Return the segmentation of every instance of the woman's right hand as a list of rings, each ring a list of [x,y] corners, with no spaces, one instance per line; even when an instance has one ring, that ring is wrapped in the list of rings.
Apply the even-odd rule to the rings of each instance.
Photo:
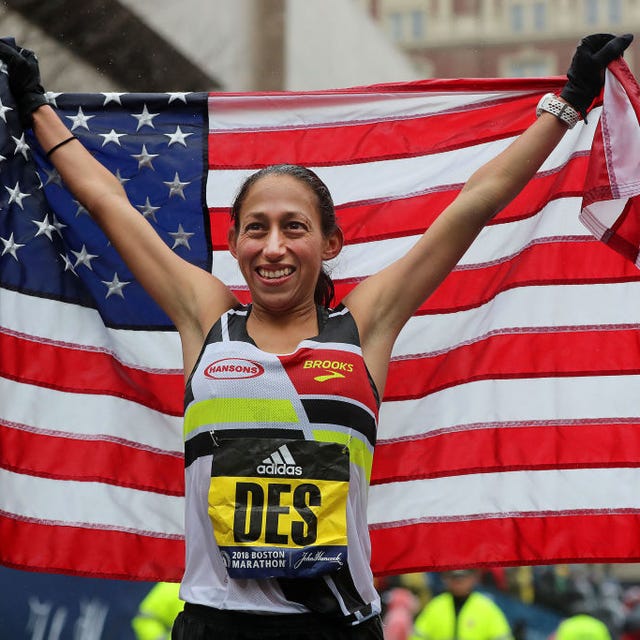
[[[0,39],[0,58],[7,66],[9,86],[15,100],[23,127],[27,128],[32,126],[32,113],[42,105],[48,104],[41,82],[39,66],[36,55],[29,50],[9,44],[9,39]]]

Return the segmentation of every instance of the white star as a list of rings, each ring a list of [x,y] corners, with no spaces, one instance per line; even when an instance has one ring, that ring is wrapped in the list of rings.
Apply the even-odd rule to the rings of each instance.
[[[35,237],[42,235],[46,235],[49,240],[53,240],[52,236],[52,232],[57,230],[55,226],[49,222],[49,218],[48,215],[45,215],[44,219],[40,222],[36,220],[32,220],[33,224],[34,224],[38,227],[38,231],[36,232]]]
[[[77,275],[74,267],[71,261],[66,254],[59,254],[62,259],[63,259],[64,263],[64,271],[70,271],[75,275]]]
[[[123,185],[131,179],[122,177],[120,173],[120,168],[116,169],[115,177],[117,178],[121,185]]]
[[[88,253],[84,244],[80,252],[71,251],[76,257],[76,261],[74,265],[74,269],[78,267],[81,264],[87,267],[92,270],[91,260],[96,258],[99,256],[92,254]]]
[[[49,92],[45,92],[45,97],[48,103],[50,104],[56,108],[58,108],[57,102],[57,98],[62,94],[60,93],[53,92],[47,91]]]
[[[149,113],[146,104],[143,107],[143,111],[139,114],[130,114],[138,120],[138,124],[136,130],[137,131],[144,126],[149,126],[155,128],[153,123],[153,119],[160,114],[156,113]]]
[[[16,186],[12,189],[9,187],[5,186],[5,189],[9,192],[10,196],[8,204],[15,202],[23,211],[24,209],[22,202],[23,199],[30,196],[30,194],[21,192],[19,186],[19,182],[16,182]]]
[[[131,282],[120,281],[117,273],[114,273],[113,281],[101,281],[108,289],[106,294],[105,299],[113,295],[118,295],[124,299],[124,295],[122,291],[123,288]]]
[[[59,235],[62,236],[61,230],[67,226],[59,221],[55,215],[54,213],[52,223]]]
[[[102,95],[104,95],[105,99],[103,103],[103,106],[111,102],[115,102],[121,105],[120,96],[125,95],[124,93],[110,92],[103,92]]]
[[[28,153],[27,153],[30,149],[29,145],[25,142],[24,137],[24,132],[19,139],[14,136],[11,136],[15,143],[16,147],[14,152],[14,156],[21,152],[25,160],[28,160]]]
[[[184,188],[185,187],[192,183],[190,182],[181,182],[178,174],[176,171],[173,181],[169,182],[165,181],[162,182],[169,187],[169,197],[176,195],[178,195],[184,199],[186,199],[183,192]]]
[[[0,117],[5,123],[7,122],[6,117],[6,112],[14,110],[12,108],[4,106],[1,100],[0,101]]]
[[[121,146],[119,138],[127,134],[121,134],[117,133],[114,129],[110,129],[112,130],[107,134],[98,134],[104,138],[102,145],[102,147],[111,142]]]
[[[78,217],[83,214],[90,215],[88,211],[79,201],[75,200],[72,201],[77,205],[76,213],[75,211],[75,217]]]
[[[83,112],[81,107],[79,107],[78,112],[75,116],[64,116],[73,122],[71,129],[73,131],[77,128],[85,128],[89,131],[88,121],[96,116],[91,115],[86,116]]]
[[[4,255],[8,253],[18,262],[17,254],[17,250],[21,248],[26,245],[17,243],[14,240],[14,235],[12,232],[11,235],[8,239],[0,238],[4,245],[4,248],[1,255],[5,256]]]
[[[175,100],[179,100],[185,103],[186,105],[187,101],[186,100],[187,92],[170,92],[169,94],[169,98],[168,102],[169,104],[173,102]]]
[[[167,134],[162,134],[169,137],[168,147],[175,143],[179,143],[186,147],[186,138],[194,133],[183,133],[178,125],[175,132]]]
[[[54,167],[50,170],[43,168],[44,171],[47,177],[46,181],[45,186],[51,183],[56,184],[62,188],[62,179],[58,171]]]
[[[144,205],[135,205],[141,212],[145,218],[151,218],[154,222],[158,222],[154,213],[162,207],[155,207],[151,205],[150,201],[147,195],[146,201]]]
[[[143,167],[147,167],[153,170],[155,170],[152,164],[152,160],[160,154],[150,154],[146,149],[146,145],[143,144],[140,154],[130,154],[138,160],[138,169],[141,169]]]
[[[191,250],[189,243],[189,238],[195,234],[184,231],[184,230],[181,224],[179,224],[177,232],[171,232],[167,234],[174,238],[174,243],[171,249],[174,249],[179,246],[184,246]]]

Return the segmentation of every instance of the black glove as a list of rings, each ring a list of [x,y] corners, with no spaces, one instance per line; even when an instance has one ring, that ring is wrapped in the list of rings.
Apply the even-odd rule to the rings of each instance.
[[[32,51],[9,44],[10,39],[1,39],[0,44],[0,59],[7,64],[10,89],[16,102],[23,128],[29,128],[32,124],[32,112],[41,106],[48,103],[45,97],[43,88],[41,84],[39,68],[36,56]]]
[[[581,113],[582,117],[586,119],[586,115],[594,99],[599,95],[604,83],[604,70],[609,63],[622,55],[633,39],[633,35],[614,36],[610,34],[593,34],[583,38],[577,48],[570,65],[567,75],[568,80],[562,91],[560,96]]]

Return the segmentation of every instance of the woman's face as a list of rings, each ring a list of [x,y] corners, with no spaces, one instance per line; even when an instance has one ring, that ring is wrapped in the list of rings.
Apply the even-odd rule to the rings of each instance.
[[[258,180],[250,189],[246,196],[239,214],[239,231],[229,230],[229,249],[236,259],[252,295],[253,304],[272,311],[294,310],[314,303],[314,292],[323,260],[331,259],[338,254],[342,246],[342,235],[337,232],[327,237],[323,236],[316,195],[306,184],[288,175],[268,175]]]

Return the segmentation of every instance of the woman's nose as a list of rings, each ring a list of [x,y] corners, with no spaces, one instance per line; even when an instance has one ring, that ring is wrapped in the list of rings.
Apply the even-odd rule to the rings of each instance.
[[[265,255],[271,257],[277,257],[283,254],[284,250],[284,239],[279,229],[275,228],[270,230],[266,238],[264,250]]]

